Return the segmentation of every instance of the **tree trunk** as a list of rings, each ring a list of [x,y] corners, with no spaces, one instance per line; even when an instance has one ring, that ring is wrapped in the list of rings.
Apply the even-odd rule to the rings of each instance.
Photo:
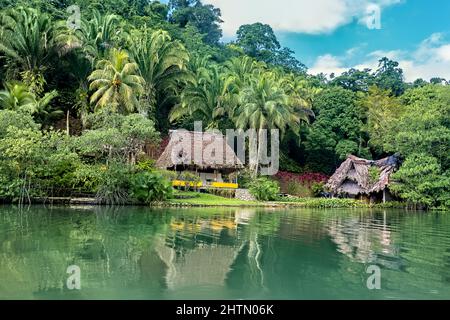
[[[68,109],[66,117],[66,133],[68,137],[70,134],[70,112]]]

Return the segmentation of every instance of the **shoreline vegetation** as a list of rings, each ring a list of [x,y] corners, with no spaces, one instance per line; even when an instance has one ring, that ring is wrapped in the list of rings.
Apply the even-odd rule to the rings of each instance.
[[[66,1],[28,0],[0,0],[0,193],[0,199],[23,206],[38,201],[91,202],[109,205],[132,204],[194,206],[228,205],[338,207],[370,206],[353,200],[318,198],[329,195],[326,182],[350,154],[370,163],[398,153],[398,170],[389,175],[388,184],[394,200],[405,201],[407,207],[429,209],[450,207],[450,82],[442,78],[406,80],[400,63],[381,56],[376,68],[362,70],[350,69],[340,74],[312,74],[299,59],[303,54],[282,46],[271,26],[258,22],[240,26],[233,41],[226,41],[222,36],[220,8],[195,0],[161,2],[142,0],[74,0],[70,3],[78,7],[82,16],[74,22]],[[279,175],[263,177],[264,157],[272,158],[273,152],[266,155],[258,149],[255,164],[247,163],[230,179],[231,172],[222,172],[224,180],[249,190],[257,202],[247,203],[201,194],[189,199],[176,199],[175,181],[195,183],[199,173],[188,168],[163,170],[154,164],[168,143],[169,133],[181,129],[195,131],[195,122],[202,122],[202,128],[218,130],[223,135],[227,130],[258,131],[258,136],[275,129],[279,142]],[[358,186],[339,180],[335,187],[349,187],[363,192],[346,194],[359,198],[375,180],[386,181],[380,167],[371,165],[363,179],[356,178]],[[217,172],[203,172],[207,182],[220,183]],[[346,179],[354,179],[352,170],[344,170]],[[278,194],[288,194],[298,198],[280,199]],[[232,197],[223,190],[215,195]],[[214,148],[206,148],[215,156],[219,154]],[[388,202],[384,207],[397,206]]]
[[[153,202],[149,204],[137,201],[129,201],[118,206],[146,206],[150,208],[161,207],[176,207],[187,208],[191,207],[232,208],[317,208],[355,209],[360,208],[389,209],[402,209],[410,211],[421,211],[425,208],[418,208],[404,202],[400,202],[396,201],[384,203],[368,203],[364,201],[352,199],[330,198],[301,198],[279,199],[272,201],[246,201],[218,196],[212,194],[191,192],[181,192],[182,197]],[[111,206],[104,203],[100,203],[96,198],[92,197],[47,197],[43,198],[32,198],[30,205],[52,205],[75,206],[81,205],[96,206]],[[11,204],[11,202],[6,201],[2,201],[1,204]],[[446,210],[437,208],[433,210]]]

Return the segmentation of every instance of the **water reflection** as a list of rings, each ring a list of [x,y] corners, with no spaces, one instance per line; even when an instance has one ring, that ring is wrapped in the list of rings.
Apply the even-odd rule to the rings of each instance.
[[[389,298],[450,298],[450,216],[445,214],[408,213],[393,211],[217,209],[170,209],[84,207],[70,208],[55,208],[33,207],[26,211],[11,207],[0,207],[0,298],[42,299],[69,298],[79,299],[110,298],[164,299],[169,298],[229,298],[268,299],[350,298],[366,299]],[[383,270],[382,291],[369,291],[365,285],[367,264],[378,264]],[[65,288],[66,268],[74,263],[82,269],[82,291],[71,291]]]

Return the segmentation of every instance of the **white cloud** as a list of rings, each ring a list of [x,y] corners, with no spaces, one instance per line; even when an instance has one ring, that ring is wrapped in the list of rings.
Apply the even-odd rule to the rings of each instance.
[[[347,70],[344,65],[344,62],[339,57],[328,54],[318,57],[315,63],[309,70],[310,74],[318,74],[322,73],[328,75],[333,74],[338,75]]]
[[[328,75],[332,73],[338,75],[351,68],[361,69],[368,68],[374,70],[377,68],[379,59],[383,57],[387,57],[398,62],[404,73],[406,81],[411,82],[419,78],[423,78],[424,80],[428,80],[434,77],[442,77],[450,80],[450,43],[444,41],[444,35],[440,33],[435,33],[420,43],[416,50],[409,52],[402,50],[385,51],[381,50],[374,51],[366,55],[362,63],[352,65],[347,62],[349,57],[348,52],[343,56],[334,56],[329,54],[318,57],[313,65],[310,69],[310,74],[317,74],[322,72]]]
[[[370,4],[377,4],[382,8],[394,4],[399,3],[403,0],[290,0],[204,0],[205,3],[212,4],[221,9],[224,22],[223,27],[225,37],[233,37],[239,27],[244,24],[249,24],[257,22],[261,22],[271,25],[275,31],[284,31],[315,34],[330,32],[341,26],[350,23],[354,17],[360,21],[364,21],[363,17],[367,15],[366,10]]]

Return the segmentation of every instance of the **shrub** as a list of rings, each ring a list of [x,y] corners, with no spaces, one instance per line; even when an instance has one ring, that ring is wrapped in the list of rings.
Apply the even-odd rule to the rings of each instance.
[[[238,179],[239,187],[242,188],[249,188],[250,184],[253,179],[252,173],[251,171],[247,169],[242,169],[238,174]]]
[[[251,182],[249,190],[251,194],[258,200],[263,201],[271,201],[276,200],[279,192],[280,192],[280,188],[278,182],[264,177],[261,177]]]
[[[195,190],[196,188],[196,186],[201,180],[199,176],[197,174],[186,171],[184,171],[179,175],[178,180],[181,180],[187,182],[185,186],[185,190],[188,191],[193,187]]]
[[[223,189],[208,189],[207,192],[211,194],[227,198],[234,198],[235,196],[235,190]]]
[[[311,190],[315,198],[316,197],[320,197],[323,192],[324,192],[324,188],[325,184],[324,182],[315,182],[317,183],[313,183],[311,187]]]
[[[159,174],[165,179],[171,181],[175,180],[177,177],[177,173],[173,171],[168,170],[158,169],[159,170],[154,170],[151,172],[158,174]]]
[[[126,203],[129,199],[129,193],[131,181],[130,180],[131,172],[130,167],[119,162],[118,163],[112,162],[105,169],[100,176],[98,191],[96,196],[99,202],[109,204],[122,204]]]
[[[96,193],[100,185],[103,173],[107,168],[106,166],[98,165],[90,165],[82,163],[76,169],[73,175],[73,188],[78,191],[84,193]]]
[[[134,175],[131,184],[131,188],[133,197],[140,201],[148,204],[157,201],[163,201],[173,196],[173,189],[170,181],[166,180],[161,174],[155,173],[145,172],[141,172]]]
[[[23,182],[22,180],[17,178],[15,179],[11,179],[11,177],[0,174],[0,198],[3,199],[9,200],[13,202],[17,202],[21,196],[21,194],[23,186]]]
[[[151,159],[147,159],[145,160],[139,161],[136,165],[136,169],[139,171],[145,171],[149,172],[153,171],[155,163],[155,160]]]
[[[402,166],[397,172],[393,174],[392,178],[394,182],[391,186],[393,193],[405,200],[417,206],[425,206],[429,208],[447,207],[450,206],[450,171],[444,172],[437,158],[423,153],[419,153],[408,156]]]
[[[295,181],[292,180],[287,182],[286,190],[287,194],[296,196],[301,197],[311,197],[312,195],[310,188],[299,182]]]

